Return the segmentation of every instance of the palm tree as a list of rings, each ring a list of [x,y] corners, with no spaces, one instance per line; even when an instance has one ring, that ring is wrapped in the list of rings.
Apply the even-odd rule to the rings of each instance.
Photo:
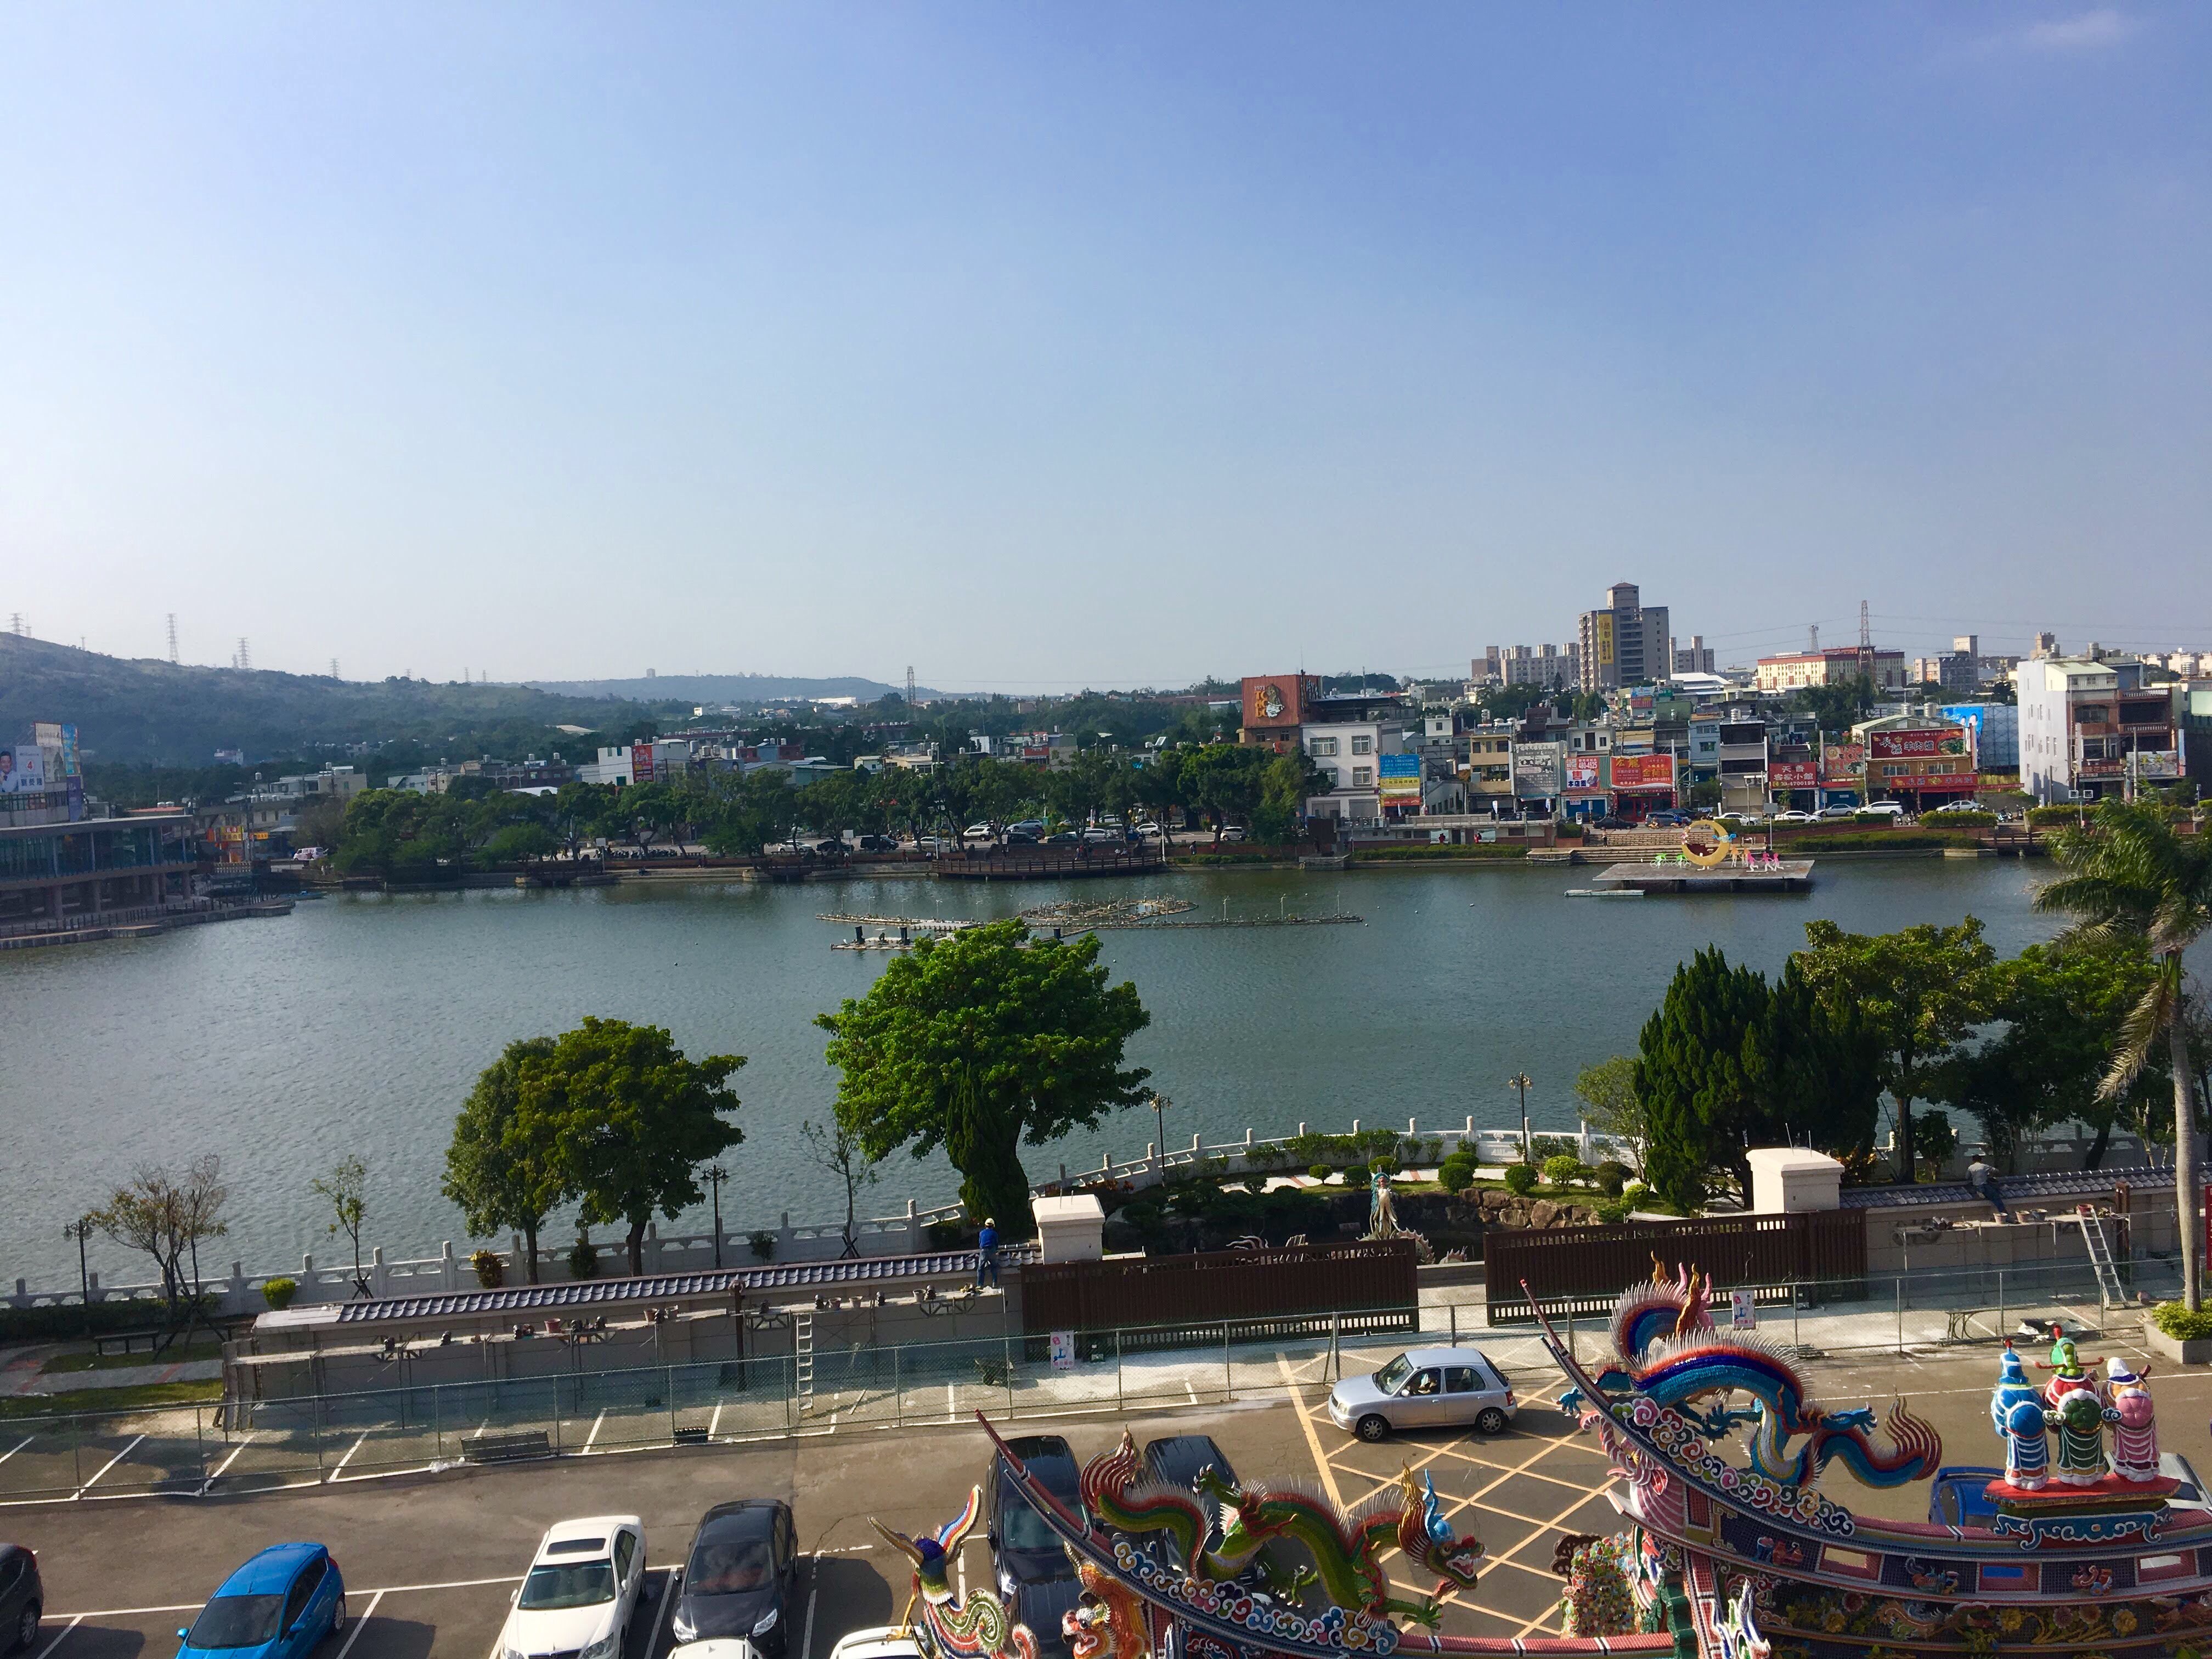
[[[2185,1306],[2193,1313],[2202,1307],[2202,1249],[2196,1220],[2198,1180],[2184,956],[2189,945],[2212,927],[2212,836],[2178,835],[2159,804],[2130,804],[2111,798],[2100,801],[2087,825],[2055,836],[2053,852],[2069,873],[2039,890],[2037,908],[2069,913],[2080,919],[2069,933],[2086,940],[2138,940],[2149,950],[2156,969],[2153,982],[2125,1018],[2100,1092],[2107,1100],[2120,1097],[2145,1066],[2162,1037],[2170,1047],[2174,1098],[2177,1199]]]

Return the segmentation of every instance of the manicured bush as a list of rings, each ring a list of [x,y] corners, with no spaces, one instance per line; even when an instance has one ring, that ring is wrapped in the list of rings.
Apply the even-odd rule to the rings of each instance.
[[[94,1303],[89,1310],[74,1298],[65,1303],[18,1309],[0,1305],[0,1340],[16,1341],[73,1338],[90,1330],[94,1333],[161,1328],[167,1318],[167,1304],[157,1297],[118,1297]],[[203,1317],[212,1318],[216,1316],[218,1297],[210,1295],[202,1297]],[[177,1309],[180,1323],[189,1309],[190,1297],[179,1297]]]
[[[1310,1178],[1317,1182],[1326,1182],[1334,1172],[1332,1166],[1325,1164],[1316,1163],[1309,1167],[1308,1173]]]
[[[568,1264],[570,1279],[580,1281],[591,1279],[596,1277],[599,1266],[599,1253],[597,1248],[586,1238],[580,1236],[568,1252]]]
[[[1456,1192],[1474,1184],[1478,1167],[1477,1160],[1469,1153],[1456,1152],[1442,1161],[1437,1172],[1438,1182],[1446,1190]]]
[[[1572,1153],[1560,1153],[1545,1158],[1541,1165],[1541,1174],[1546,1182],[1555,1187],[1565,1187],[1577,1184],[1585,1167]]]
[[[283,1275],[267,1279],[262,1288],[264,1301],[271,1311],[282,1310],[291,1304],[297,1293],[298,1286],[296,1279]]]
[[[2161,1332],[2176,1340],[2189,1341],[2212,1339],[2212,1310],[2192,1312],[2179,1301],[2160,1303],[2152,1310],[2151,1318]]]
[[[1534,1191],[1538,1183],[1538,1171],[1534,1167],[1524,1163],[1507,1166],[1504,1171],[1504,1179],[1509,1189],[1517,1195],[1525,1196]]]
[[[1620,1197],[1633,1209],[1643,1207],[1650,1195],[1650,1188],[1641,1182],[1627,1183]]]
[[[926,1230],[931,1243],[939,1249],[956,1248],[961,1241],[957,1222],[931,1223]],[[774,1260],[776,1242],[774,1234],[765,1230],[758,1230],[748,1234],[748,1245],[756,1258],[763,1261]]]
[[[473,1252],[469,1261],[481,1287],[487,1289],[500,1289],[504,1284],[505,1264],[501,1257],[495,1252],[487,1248]]]
[[[1632,1212],[1632,1206],[1623,1199],[1615,1198],[1601,1202],[1594,1207],[1598,1222],[1606,1224],[1617,1224],[1627,1221]]]
[[[1595,1173],[1599,1189],[1606,1197],[1617,1199],[1622,1196],[1630,1172],[1629,1167],[1617,1161],[1608,1160],[1597,1164]]]
[[[1348,1187],[1368,1185],[1370,1176],[1370,1166],[1363,1163],[1348,1165],[1344,1171],[1344,1182]]]
[[[1532,1137],[1529,1157],[1540,1166],[1548,1159],[1562,1155],[1579,1155],[1579,1146],[1575,1137],[1545,1134],[1538,1134]]]
[[[1398,1158],[1387,1154],[1375,1158],[1369,1166],[1370,1173],[1378,1172],[1395,1174],[1401,1169]]]

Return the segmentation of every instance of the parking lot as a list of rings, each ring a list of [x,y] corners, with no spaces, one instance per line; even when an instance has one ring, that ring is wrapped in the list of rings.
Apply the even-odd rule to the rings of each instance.
[[[737,1496],[781,1497],[793,1504],[808,1566],[794,1609],[797,1659],[821,1659],[848,1630],[894,1621],[906,1601],[904,1565],[867,1527],[870,1515],[910,1534],[943,1523],[986,1470],[988,1443],[971,1422],[938,1421],[758,1442],[656,1449],[506,1466],[372,1475],[283,1490],[102,1501],[100,1485],[76,1502],[0,1508],[0,1535],[39,1551],[50,1607],[36,1659],[124,1659],[173,1651],[174,1633],[230,1568],[268,1544],[307,1537],[329,1544],[345,1574],[352,1624],[317,1659],[417,1659],[432,1653],[487,1659],[535,1540],[550,1522],[568,1516],[632,1511],[643,1517],[655,1588],[631,1629],[627,1659],[659,1659],[668,1647],[665,1587],[706,1508]],[[1613,1529],[1605,1462],[1551,1405],[1562,1383],[1526,1338],[1486,1336],[1480,1343],[1518,1391],[1523,1407],[1510,1431],[1493,1437],[1447,1431],[1363,1445],[1328,1421],[1323,1356],[1283,1354],[1273,1359],[1281,1388],[1234,1401],[1021,1419],[1019,1432],[1063,1432],[1080,1458],[1109,1448],[1125,1420],[1139,1442],[1175,1432],[1211,1434],[1240,1475],[1302,1479],[1347,1506],[1395,1478],[1401,1466],[1431,1474],[1455,1529],[1483,1539],[1490,1564],[1474,1593],[1447,1605],[1445,1632],[1505,1638],[1556,1630],[1553,1546],[1563,1533]],[[1996,1351],[1983,1347],[1945,1355],[1867,1354],[1814,1363],[1817,1396],[1830,1406],[1886,1402],[1899,1390],[1945,1437],[1947,1462],[1990,1463],[1999,1455],[1985,1413]],[[2155,1376],[2162,1443],[2212,1473],[2212,1373]],[[1871,1492],[1838,1473],[1834,1495],[1863,1512],[1924,1518],[1925,1485]],[[978,1535],[958,1565],[967,1583],[989,1583],[989,1556]],[[1373,1369],[1395,1347],[1346,1348],[1345,1370]],[[2089,1339],[2084,1355],[2122,1352],[2141,1368],[2139,1349]],[[1432,1589],[1399,1565],[1401,1589],[1417,1596]]]

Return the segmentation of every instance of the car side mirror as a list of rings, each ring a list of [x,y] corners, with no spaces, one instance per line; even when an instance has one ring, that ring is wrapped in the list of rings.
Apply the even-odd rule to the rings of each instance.
[[[179,1627],[176,1632],[178,1638],[181,1640],[188,1638],[188,1629]]]

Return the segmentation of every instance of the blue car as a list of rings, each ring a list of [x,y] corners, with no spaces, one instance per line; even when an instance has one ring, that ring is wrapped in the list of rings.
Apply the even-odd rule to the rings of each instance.
[[[229,1576],[188,1630],[180,1630],[179,1659],[219,1655],[219,1659],[304,1659],[324,1638],[342,1630],[346,1618],[343,1582],[337,1563],[320,1543],[293,1542],[264,1549]]]

